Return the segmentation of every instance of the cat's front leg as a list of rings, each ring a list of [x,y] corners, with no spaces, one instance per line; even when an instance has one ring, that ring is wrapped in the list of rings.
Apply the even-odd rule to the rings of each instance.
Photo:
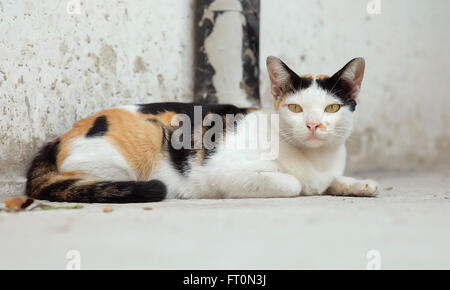
[[[326,194],[341,196],[347,196],[370,197],[374,197],[377,195],[378,183],[372,180],[360,180],[350,177],[340,176],[335,178],[327,190]]]
[[[291,175],[279,172],[256,172],[245,176],[241,176],[236,178],[228,183],[228,186],[224,197],[229,198],[283,198],[299,196],[302,189],[301,183],[299,182],[297,178]]]
[[[252,193],[256,195],[253,197],[282,197],[282,198],[299,196],[302,190],[302,186],[299,180],[294,176],[289,174],[278,172],[259,172],[255,177],[257,178],[252,182],[258,183],[258,189]]]

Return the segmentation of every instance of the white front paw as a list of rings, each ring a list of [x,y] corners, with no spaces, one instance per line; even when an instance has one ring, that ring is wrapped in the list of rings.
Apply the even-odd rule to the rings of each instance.
[[[377,182],[372,180],[362,180],[356,182],[350,186],[350,191],[353,195],[358,196],[374,197],[377,196],[377,191],[379,186]]]
[[[321,191],[318,188],[318,186],[313,186],[310,184],[306,184],[308,185],[304,185],[301,194],[303,196],[307,196],[320,195]]]
[[[378,183],[372,180],[358,180],[353,178],[345,177],[340,177],[335,179],[329,188],[328,193],[334,195],[352,196],[369,197],[373,197],[377,196]]]

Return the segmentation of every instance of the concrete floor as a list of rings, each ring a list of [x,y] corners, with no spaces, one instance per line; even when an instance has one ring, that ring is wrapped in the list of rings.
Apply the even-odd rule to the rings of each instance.
[[[172,200],[151,204],[113,205],[113,212],[103,213],[104,205],[85,205],[84,209],[23,212],[12,214],[0,211],[0,269],[37,268],[65,269],[68,262],[66,255],[69,250],[77,250],[81,255],[81,269],[113,268],[126,269],[134,268],[165,269],[271,269],[338,268],[365,269],[369,261],[366,256],[369,250],[377,250],[381,256],[381,269],[416,268],[450,268],[450,170],[400,173],[374,172],[361,177],[374,177],[381,182],[381,190],[378,198],[304,197],[289,199],[191,200]],[[142,210],[146,206],[151,206],[154,210]]]

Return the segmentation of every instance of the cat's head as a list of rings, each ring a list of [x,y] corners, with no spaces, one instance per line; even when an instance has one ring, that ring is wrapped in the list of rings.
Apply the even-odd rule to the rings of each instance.
[[[306,75],[299,75],[294,72],[278,58],[271,56],[267,58],[267,66],[271,83],[271,90],[275,103],[275,109],[279,112],[280,120],[280,134],[283,139],[298,147],[318,148],[325,145],[336,144],[342,144],[352,131],[353,123],[353,115],[356,105],[356,99],[359,93],[364,74],[365,62],[363,58],[356,58],[352,60],[331,77],[323,75],[316,76]]]

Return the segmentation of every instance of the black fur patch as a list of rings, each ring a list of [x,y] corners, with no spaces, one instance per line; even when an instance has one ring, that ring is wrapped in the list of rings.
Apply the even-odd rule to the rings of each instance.
[[[243,108],[239,108],[233,105],[225,104],[212,104],[190,103],[168,102],[158,103],[142,104],[138,105],[139,107],[139,112],[145,114],[157,114],[169,111],[188,115],[193,123],[194,117],[194,106],[202,106],[202,119],[209,113],[213,113],[221,115],[232,114],[247,114],[247,109]]]
[[[145,182],[136,182],[131,193],[127,198],[135,202],[156,202],[165,199],[167,193],[167,189],[164,183],[160,181],[155,179],[156,180],[152,180]]]
[[[169,141],[169,155],[174,167],[183,175],[187,175],[187,173],[190,169],[189,158],[190,156],[195,154],[196,149],[187,149],[183,148],[179,149],[175,149],[171,144]]]
[[[28,171],[27,176],[29,178],[31,177],[33,172],[35,171],[37,167],[46,166],[52,166],[50,165],[56,166],[56,158],[58,153],[60,141],[56,139],[56,141],[45,144],[34,159]]]
[[[283,62],[281,62],[284,68],[289,74],[291,78],[291,86],[286,88],[282,88],[283,93],[295,93],[293,92],[298,91],[309,88],[313,82],[313,78],[301,77],[298,75],[293,71]]]
[[[356,106],[356,102],[351,96],[351,92],[352,88],[348,83],[340,78],[340,73],[338,73],[329,78],[322,79],[316,80],[318,86],[327,91],[338,98],[342,102],[344,106],[349,106],[350,111],[354,111]]]
[[[42,199],[52,201],[66,201],[63,199],[63,195],[62,193],[75,183],[79,179],[69,179],[59,182],[53,183],[45,187],[40,190],[39,199]]]
[[[60,140],[56,140],[56,141],[45,144],[33,160],[27,172],[27,181],[26,185],[25,194],[29,196],[33,196],[34,192],[33,192],[40,184],[35,184],[34,179],[38,177],[46,174],[52,171],[56,171],[56,158],[58,153]]]
[[[166,186],[160,180],[153,180],[146,182],[125,181],[123,182],[110,182],[106,181],[87,185],[73,185],[79,179],[71,179],[54,183],[44,188],[40,191],[39,198],[51,201],[70,202],[103,203],[126,203],[149,202],[156,202],[164,199],[167,192]]]
[[[106,116],[101,116],[96,118],[93,125],[89,130],[86,135],[86,137],[100,137],[105,135],[108,130],[108,122]]]
[[[57,155],[59,151],[59,146],[60,142],[61,141],[57,140],[52,143],[48,143],[41,151],[39,155],[45,159],[48,160],[49,163],[54,164],[56,165],[56,161]]]
[[[233,105],[221,104],[211,104],[189,103],[167,102],[159,103],[143,104],[139,105],[139,112],[145,114],[152,114],[156,115],[168,111],[187,115],[191,122],[191,149],[183,148],[177,149],[173,147],[170,141],[172,137],[172,132],[168,132],[168,150],[170,159],[174,167],[183,175],[187,175],[191,167],[190,164],[190,158],[196,154],[198,150],[205,150],[205,160],[215,153],[215,149],[193,149],[194,145],[194,140],[193,136],[195,128],[198,128],[198,124],[195,124],[194,113],[194,106],[202,106],[202,122],[206,116],[211,113],[223,116],[230,114],[234,115],[239,114],[246,115],[248,112],[246,108],[239,108]],[[211,126],[205,127],[204,126],[203,131],[207,130],[213,126],[213,123]],[[217,138],[219,136],[214,136],[213,139]]]
[[[163,182],[156,180],[152,180],[148,181],[140,181],[136,182],[134,181],[112,182],[100,182],[95,184],[82,186],[75,188],[77,192],[72,195],[72,202],[106,203],[127,203],[150,202],[155,202],[163,200],[165,198],[167,191],[166,187]]]

